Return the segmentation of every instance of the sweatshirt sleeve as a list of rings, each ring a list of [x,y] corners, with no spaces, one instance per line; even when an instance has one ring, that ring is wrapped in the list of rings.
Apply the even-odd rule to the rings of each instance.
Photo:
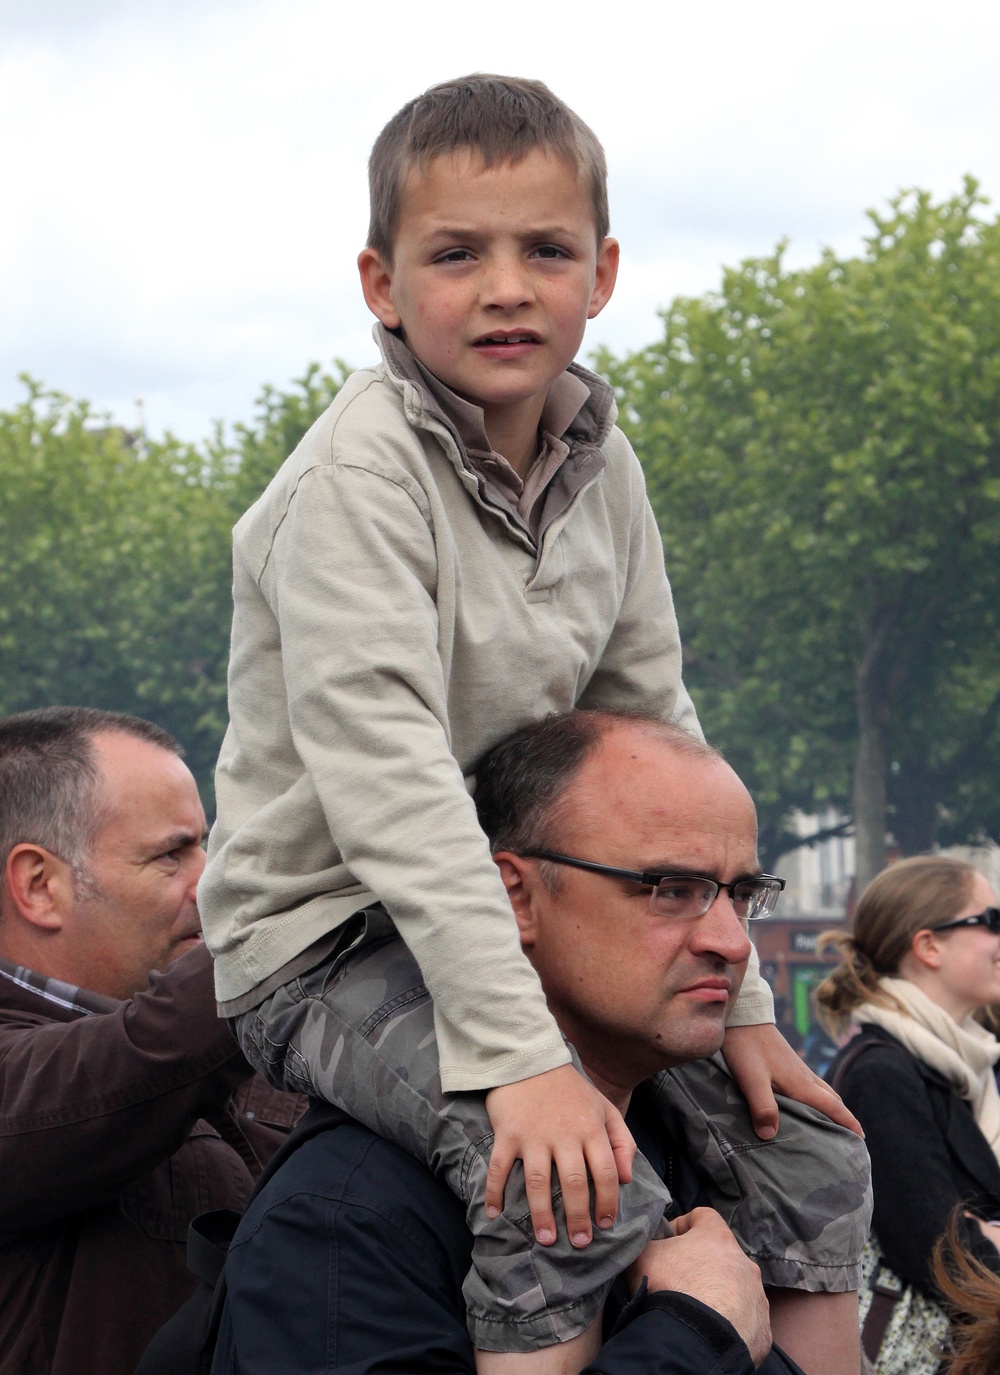
[[[216,1014],[210,954],[202,945],[151,978],[150,988],[113,1012],[84,1016],[65,1022],[49,1021],[33,1013],[5,1010],[0,1025],[0,1197],[0,1234],[12,1235],[104,1203],[179,1148],[197,1119],[218,1113],[232,1092],[251,1072],[229,1030]]]
[[[579,703],[580,707],[653,711],[703,739],[695,709],[681,676],[681,640],[665,566],[662,540],[645,488],[639,461],[632,455],[632,474],[637,514],[632,526],[626,587],[622,605],[604,654]],[[753,949],[739,995],[731,1008],[727,1025],[736,1026],[774,1023],[773,994],[760,974],[758,955]]]
[[[582,708],[650,711],[703,738],[695,710],[681,677],[681,641],[665,566],[662,541],[645,489],[639,462],[628,450],[634,514],[631,525],[624,593],[615,623],[598,664],[578,703]]]
[[[570,1061],[535,972],[522,951],[506,894],[452,749],[446,683],[437,619],[438,565],[426,499],[419,487],[343,462],[309,472],[300,484],[279,534],[280,575],[274,575],[267,592],[279,625],[289,718],[294,745],[318,795],[330,833],[352,874],[383,901],[420,966],[433,1001],[445,1091],[481,1090],[528,1077]],[[335,617],[318,618],[316,607],[335,608]]]

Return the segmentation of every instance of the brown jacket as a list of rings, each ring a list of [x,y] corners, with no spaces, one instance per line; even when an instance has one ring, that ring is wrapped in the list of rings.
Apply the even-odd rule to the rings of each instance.
[[[201,946],[151,978],[150,990],[123,1004],[62,985],[0,961],[0,1372],[4,1375],[130,1375],[151,1336],[195,1287],[184,1260],[187,1225],[192,1216],[215,1207],[243,1208],[256,1174],[304,1109],[304,1099],[272,1090],[251,1074],[227,1028],[216,1016],[210,957]]]

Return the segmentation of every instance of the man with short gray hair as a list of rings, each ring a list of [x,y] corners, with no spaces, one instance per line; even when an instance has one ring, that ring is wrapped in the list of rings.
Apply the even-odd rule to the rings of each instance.
[[[305,1106],[255,1080],[216,1010],[210,958],[202,942],[194,889],[204,866],[205,819],[195,783],[176,741],[158,726],[134,717],[84,708],[49,708],[0,720],[0,1179],[0,1372],[39,1375],[130,1375],[153,1332],[178,1308],[196,1284],[186,1267],[186,1224],[201,1211],[244,1206],[256,1174]]]

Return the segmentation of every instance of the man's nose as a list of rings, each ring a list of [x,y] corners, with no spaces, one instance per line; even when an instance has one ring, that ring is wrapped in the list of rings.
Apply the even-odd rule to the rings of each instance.
[[[699,953],[712,953],[722,958],[728,963],[736,965],[748,960],[752,948],[744,920],[737,915],[731,896],[725,889],[720,889],[710,907],[696,922],[691,934],[691,947]]]
[[[192,862],[190,867],[189,894],[191,901],[194,902],[198,883],[206,865],[207,857],[205,850],[199,846],[196,854],[192,855]]]

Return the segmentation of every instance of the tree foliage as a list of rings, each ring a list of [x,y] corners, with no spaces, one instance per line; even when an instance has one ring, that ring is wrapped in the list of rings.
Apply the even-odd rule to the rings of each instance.
[[[663,535],[685,643],[686,673],[709,736],[723,746],[758,798],[765,857],[789,846],[788,813],[842,807],[856,822],[862,879],[880,865],[886,824],[905,852],[1000,831],[1000,225],[985,216],[973,181],[941,204],[922,192],[903,193],[876,215],[862,255],[844,259],[828,251],[814,268],[788,270],[781,251],[726,272],[719,293],[675,301],[664,313],[664,338],[633,356],[598,360],[620,391],[622,420],[642,459]],[[0,713],[62,701],[97,705],[149,715],[181,738],[208,801],[212,768],[225,723],[225,679],[230,623],[230,528],[341,387],[347,370],[339,363],[331,374],[314,365],[287,391],[264,388],[253,423],[198,447],[130,436],[81,404],[29,382],[25,401],[0,415]]]
[[[1000,557],[1000,226],[983,218],[974,181],[960,195],[936,205],[923,191],[901,194],[873,222],[862,256],[844,260],[827,251],[812,269],[787,270],[782,251],[726,272],[719,294],[676,301],[664,314],[665,338],[626,360],[600,359],[620,392],[624,423],[642,459],[662,530],[686,648],[686,673],[709,736],[725,748],[760,800],[765,850],[773,856],[791,840],[783,825],[793,806],[811,812],[833,803],[854,815],[862,882],[882,866],[886,825],[905,852],[1000,832]]]
[[[70,702],[132,712],[157,721],[181,739],[206,801],[210,801],[212,772],[226,721],[226,673],[231,615],[231,527],[338,390],[346,370],[330,375],[314,364],[289,392],[264,389],[253,425],[238,427],[231,443],[219,431],[203,451],[170,438],[154,443],[110,425],[87,406],[26,380],[27,398],[0,418],[0,713]]]

